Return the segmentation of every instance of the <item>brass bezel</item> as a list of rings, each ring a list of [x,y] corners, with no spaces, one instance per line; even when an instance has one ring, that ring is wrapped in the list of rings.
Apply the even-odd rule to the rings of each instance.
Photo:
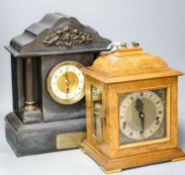
[[[81,69],[83,66],[83,65],[76,61],[75,61],[69,60],[71,61],[63,61],[63,62],[58,64],[52,68],[52,69],[49,73],[47,80],[47,89],[51,97],[54,101],[59,103],[62,104],[68,105],[76,103],[79,101],[85,96],[84,88],[83,86],[83,90],[76,96],[70,99],[62,99],[56,96],[52,90],[51,85],[51,80],[54,73],[59,67],[66,65],[72,65],[80,69],[81,71]]]

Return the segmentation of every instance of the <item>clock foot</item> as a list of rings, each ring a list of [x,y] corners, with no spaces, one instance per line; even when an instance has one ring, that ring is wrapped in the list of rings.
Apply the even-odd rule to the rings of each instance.
[[[106,170],[102,167],[100,167],[103,172],[107,174],[115,173],[123,171],[121,170],[123,169],[118,169],[110,170]]]
[[[180,158],[173,159],[170,161],[174,162],[178,161],[185,160],[185,157],[182,157]]]
[[[86,154],[86,152],[83,148],[83,147],[80,146],[79,148],[82,153]]]

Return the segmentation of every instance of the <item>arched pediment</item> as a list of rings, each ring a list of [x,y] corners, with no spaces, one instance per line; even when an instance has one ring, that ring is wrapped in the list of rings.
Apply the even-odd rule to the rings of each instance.
[[[38,22],[33,24],[26,29],[25,29],[24,33],[12,39],[9,46],[6,48],[16,57],[32,56],[45,55],[64,54],[78,52],[94,52],[104,50],[106,50],[106,48],[110,42],[110,40],[101,37],[95,30],[88,26],[81,24],[76,18],[67,16],[59,13],[50,13],[45,16]]]

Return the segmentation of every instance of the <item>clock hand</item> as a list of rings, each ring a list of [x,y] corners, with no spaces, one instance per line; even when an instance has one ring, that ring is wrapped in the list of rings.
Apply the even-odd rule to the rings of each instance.
[[[138,112],[142,112],[143,111],[143,107],[144,105],[142,101],[140,100],[142,99],[137,98],[136,102],[135,107]]]
[[[144,119],[145,115],[143,111],[144,104],[143,103],[141,100],[142,99],[137,98],[136,102],[135,107],[139,114],[139,118],[141,119],[142,131],[143,133],[144,129]]]
[[[144,131],[144,120],[145,114],[143,112],[139,112],[139,116],[141,120],[142,132]]]
[[[66,67],[65,80],[66,86],[66,90],[68,94],[69,92],[69,87],[70,83],[67,71],[67,67]]]

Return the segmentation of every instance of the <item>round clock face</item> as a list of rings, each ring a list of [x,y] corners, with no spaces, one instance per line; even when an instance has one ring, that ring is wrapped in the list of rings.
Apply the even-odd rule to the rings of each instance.
[[[63,104],[73,104],[77,102],[83,98],[84,96],[84,76],[81,70],[79,70],[83,67],[80,63],[73,61],[66,61],[57,65],[53,68],[49,74],[47,81],[48,91],[51,97],[57,102]]]
[[[126,136],[128,138],[134,140],[143,140],[149,138],[156,133],[159,129],[164,119],[164,105],[159,96],[155,93],[151,91],[145,91],[141,92],[137,92],[127,95],[126,98],[121,101],[120,106],[120,127],[122,134]]]

